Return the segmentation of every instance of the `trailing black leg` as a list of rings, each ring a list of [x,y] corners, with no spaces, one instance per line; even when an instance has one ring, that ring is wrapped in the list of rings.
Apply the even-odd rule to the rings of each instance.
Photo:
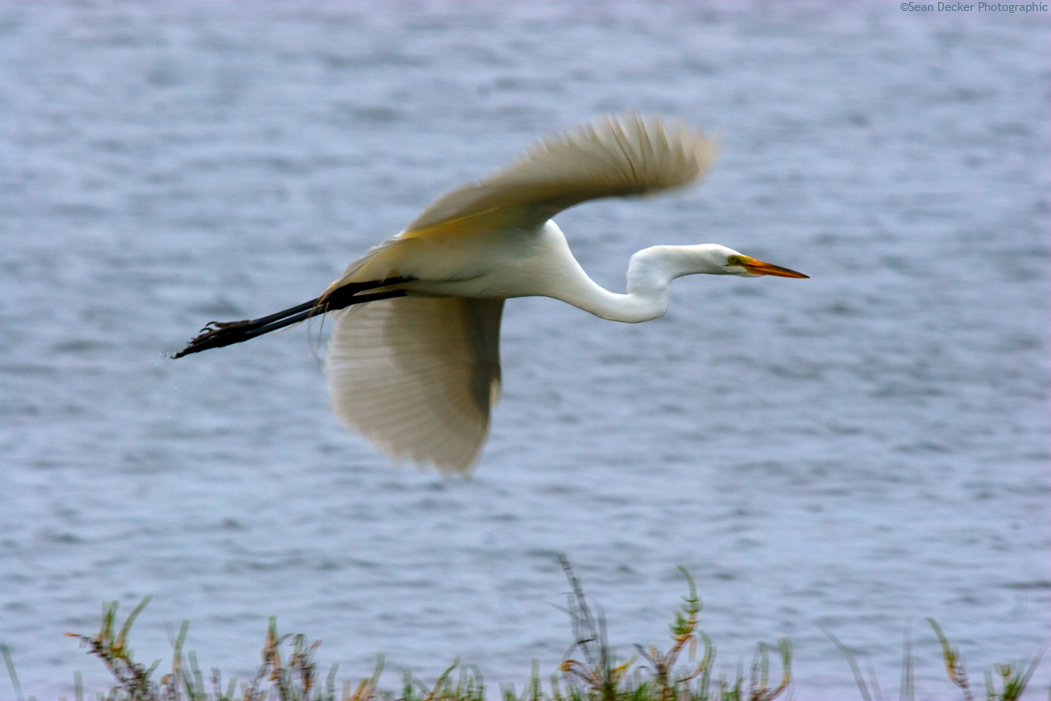
[[[387,290],[359,295],[363,291],[386,287],[410,281],[411,278],[397,277],[378,281],[346,284],[326,295],[258,319],[229,322],[209,322],[186,347],[170,357],[178,358],[205,350],[235,344],[294,324],[309,318],[357,304],[404,296],[408,293],[402,289]]]

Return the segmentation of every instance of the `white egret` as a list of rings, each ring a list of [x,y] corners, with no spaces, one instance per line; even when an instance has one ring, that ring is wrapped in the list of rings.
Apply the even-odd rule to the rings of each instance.
[[[596,198],[646,194],[687,185],[707,173],[717,150],[700,132],[659,119],[629,115],[606,118],[535,145],[508,167],[482,181],[449,192],[423,211],[405,230],[368,251],[317,299],[257,320],[208,324],[176,357],[244,341],[319,314],[337,312],[325,366],[333,409],[345,428],[362,434],[390,456],[466,472],[473,464],[488,434],[490,414],[500,392],[499,331],[505,298],[543,296],[559,299],[606,320],[634,323],[660,318],[667,309],[671,280],[682,275],[703,274],[805,278],[803,274],[757,260],[720,245],[653,246],[633,254],[628,265],[626,295],[609,292],[591,280],[572,255],[562,232],[550,218],[565,208]]]

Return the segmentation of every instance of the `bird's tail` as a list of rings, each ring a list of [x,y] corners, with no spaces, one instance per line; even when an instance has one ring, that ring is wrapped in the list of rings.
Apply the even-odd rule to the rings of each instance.
[[[239,343],[300,322],[309,318],[358,304],[404,296],[408,293],[403,289],[389,289],[363,294],[366,290],[375,290],[411,281],[408,277],[395,277],[382,280],[345,284],[312,300],[258,319],[227,322],[210,321],[183,349],[170,357],[176,358],[210,349]]]

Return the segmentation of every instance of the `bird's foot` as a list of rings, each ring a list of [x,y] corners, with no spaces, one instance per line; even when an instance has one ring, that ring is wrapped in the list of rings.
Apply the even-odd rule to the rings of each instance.
[[[184,349],[172,355],[173,359],[211,348],[224,346],[243,340],[243,333],[252,322],[248,319],[239,321],[225,322],[211,321],[203,327],[198,335],[192,338]]]

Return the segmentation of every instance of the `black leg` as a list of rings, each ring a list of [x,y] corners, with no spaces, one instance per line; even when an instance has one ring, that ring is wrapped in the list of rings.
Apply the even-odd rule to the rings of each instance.
[[[325,313],[368,302],[405,296],[407,291],[398,289],[366,294],[357,294],[363,291],[408,282],[412,278],[390,278],[385,280],[362,283],[351,283],[336,289],[329,294],[261,318],[231,322],[209,322],[186,347],[170,357],[178,358],[205,350],[239,343],[250,339]]]

